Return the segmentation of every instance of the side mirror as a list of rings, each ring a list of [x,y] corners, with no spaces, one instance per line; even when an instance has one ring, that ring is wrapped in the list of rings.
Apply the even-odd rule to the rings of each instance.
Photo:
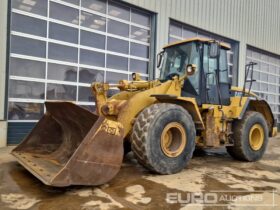
[[[220,46],[218,42],[217,41],[213,41],[211,42],[210,42],[209,57],[212,58],[218,58],[220,55]]]
[[[161,65],[164,51],[161,51],[161,52],[157,54],[157,67],[158,69]]]
[[[197,67],[195,64],[188,64],[186,67],[186,73],[188,76],[192,76],[196,71]]]

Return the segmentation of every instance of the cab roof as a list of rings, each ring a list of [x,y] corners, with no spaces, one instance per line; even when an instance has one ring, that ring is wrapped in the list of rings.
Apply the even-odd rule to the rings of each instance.
[[[213,39],[202,38],[196,37],[194,38],[192,38],[179,41],[171,43],[163,47],[163,49],[173,46],[179,45],[185,43],[199,41],[197,42],[202,42],[207,43],[208,41],[208,43],[213,41]],[[231,49],[229,48],[231,47],[227,44],[223,42],[220,42],[221,47],[227,50]]]

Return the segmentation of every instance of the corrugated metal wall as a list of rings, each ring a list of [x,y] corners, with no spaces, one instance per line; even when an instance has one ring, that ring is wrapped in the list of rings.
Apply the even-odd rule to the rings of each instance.
[[[8,126],[7,135],[9,141],[8,142],[9,145],[15,145],[22,141],[31,131],[35,126],[36,123],[28,122],[8,122]]]
[[[158,14],[157,31],[158,35],[157,46],[157,51],[168,42],[168,34],[169,18],[171,18],[190,25],[204,29],[208,31],[222,35],[240,42],[240,47],[239,66],[240,70],[239,75],[239,84],[241,84],[243,80],[243,68],[245,64],[246,46],[247,44],[273,53],[280,54],[280,0],[124,0],[127,2],[157,13]]]

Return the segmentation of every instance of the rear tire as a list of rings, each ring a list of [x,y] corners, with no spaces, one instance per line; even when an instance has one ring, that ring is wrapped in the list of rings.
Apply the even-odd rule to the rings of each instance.
[[[195,146],[195,138],[196,132],[194,123],[188,111],[177,105],[164,103],[159,104],[155,104],[143,110],[138,116],[134,124],[131,138],[132,146],[132,150],[138,162],[146,168],[154,172],[161,174],[171,174],[176,173],[184,169],[192,157]]]
[[[254,111],[247,111],[244,116],[242,120],[239,120],[233,123],[233,132],[234,146],[230,146],[226,147],[228,153],[234,158],[238,160],[249,161],[256,161],[262,158],[266,149],[268,141],[268,128],[267,123],[262,114]]]

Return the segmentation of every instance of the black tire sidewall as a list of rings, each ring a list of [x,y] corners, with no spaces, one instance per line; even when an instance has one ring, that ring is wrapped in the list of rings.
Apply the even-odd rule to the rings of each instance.
[[[244,132],[242,132],[241,141],[242,139],[241,144],[242,148],[247,160],[250,161],[255,161],[261,159],[266,149],[268,141],[268,129],[267,124],[264,118],[261,114],[257,113],[254,115],[253,115],[247,119],[247,120],[244,127]],[[264,133],[264,141],[262,147],[258,150],[253,150],[250,145],[249,140],[250,130],[255,124],[259,124],[262,126]]]
[[[186,110],[184,110],[180,107],[173,107],[168,109],[164,112],[160,112],[154,119],[149,128],[148,133],[149,138],[147,152],[148,158],[150,158],[150,163],[153,163],[153,167],[156,172],[164,174],[169,174],[176,173],[180,171],[185,168],[188,162],[191,158],[194,150],[195,144],[195,131],[194,124],[191,117]],[[184,128],[186,132],[187,140],[186,145],[184,149],[180,155],[176,157],[169,157],[164,154],[161,148],[161,135],[163,130],[167,124],[172,122],[177,122],[181,124]]]

